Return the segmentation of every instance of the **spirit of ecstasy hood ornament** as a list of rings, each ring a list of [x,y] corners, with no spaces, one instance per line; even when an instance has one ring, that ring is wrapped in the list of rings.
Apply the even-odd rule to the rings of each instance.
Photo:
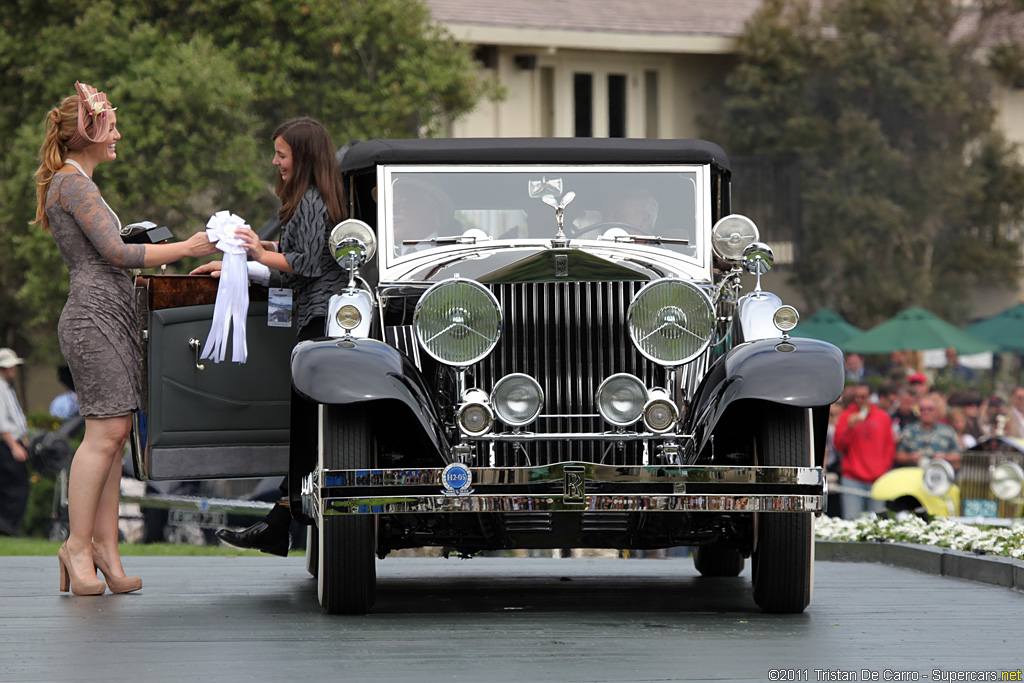
[[[542,201],[555,209],[558,233],[552,240],[552,247],[565,247],[568,243],[563,231],[564,213],[565,208],[575,197],[575,192],[571,191],[565,194],[559,202],[554,195],[546,194],[541,197]]]

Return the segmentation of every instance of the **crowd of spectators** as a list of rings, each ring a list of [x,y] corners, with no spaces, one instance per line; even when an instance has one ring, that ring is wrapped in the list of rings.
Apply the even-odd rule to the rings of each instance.
[[[893,468],[923,465],[935,459],[945,460],[958,471],[962,452],[993,436],[1024,436],[1024,385],[1014,387],[1007,400],[997,392],[982,394],[977,372],[960,364],[956,351],[949,349],[946,355],[948,363],[934,374],[935,384],[911,363],[906,353],[894,352],[884,370],[872,372],[858,354],[848,354],[845,363],[847,385],[841,398],[832,406],[829,424],[827,469],[832,490],[841,492],[839,496],[830,496],[828,514],[852,519],[867,511],[882,512],[885,504],[870,497],[871,485],[881,476]]]

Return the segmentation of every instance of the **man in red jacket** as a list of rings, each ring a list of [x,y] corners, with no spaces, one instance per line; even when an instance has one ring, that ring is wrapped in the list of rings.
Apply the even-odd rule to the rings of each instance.
[[[871,404],[871,387],[866,384],[859,384],[854,390],[852,403],[842,412],[837,420],[834,437],[834,446],[841,456],[841,484],[844,488],[862,491],[865,495],[849,492],[842,492],[842,502],[843,518],[854,519],[864,511],[884,512],[884,502],[872,499],[869,494],[873,482],[892,467],[895,450],[891,419],[886,412]]]

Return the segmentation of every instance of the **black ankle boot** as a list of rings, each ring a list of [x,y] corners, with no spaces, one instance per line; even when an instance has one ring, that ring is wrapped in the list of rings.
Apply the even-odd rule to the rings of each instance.
[[[262,520],[245,529],[236,532],[228,529],[220,529],[215,534],[217,538],[230,545],[245,549],[255,549],[271,554],[287,557],[289,542],[290,511],[285,506],[275,505],[271,512]]]

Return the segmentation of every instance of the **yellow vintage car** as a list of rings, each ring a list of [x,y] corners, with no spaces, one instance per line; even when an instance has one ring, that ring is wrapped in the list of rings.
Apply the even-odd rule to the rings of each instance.
[[[966,521],[1004,524],[1024,516],[1024,439],[1014,437],[1000,436],[986,439],[971,449],[963,452],[960,470],[956,472],[946,460],[934,460],[921,467],[903,467],[892,470],[876,480],[871,491],[872,499],[886,501],[886,509],[893,513],[908,512],[924,517],[958,517]]]

